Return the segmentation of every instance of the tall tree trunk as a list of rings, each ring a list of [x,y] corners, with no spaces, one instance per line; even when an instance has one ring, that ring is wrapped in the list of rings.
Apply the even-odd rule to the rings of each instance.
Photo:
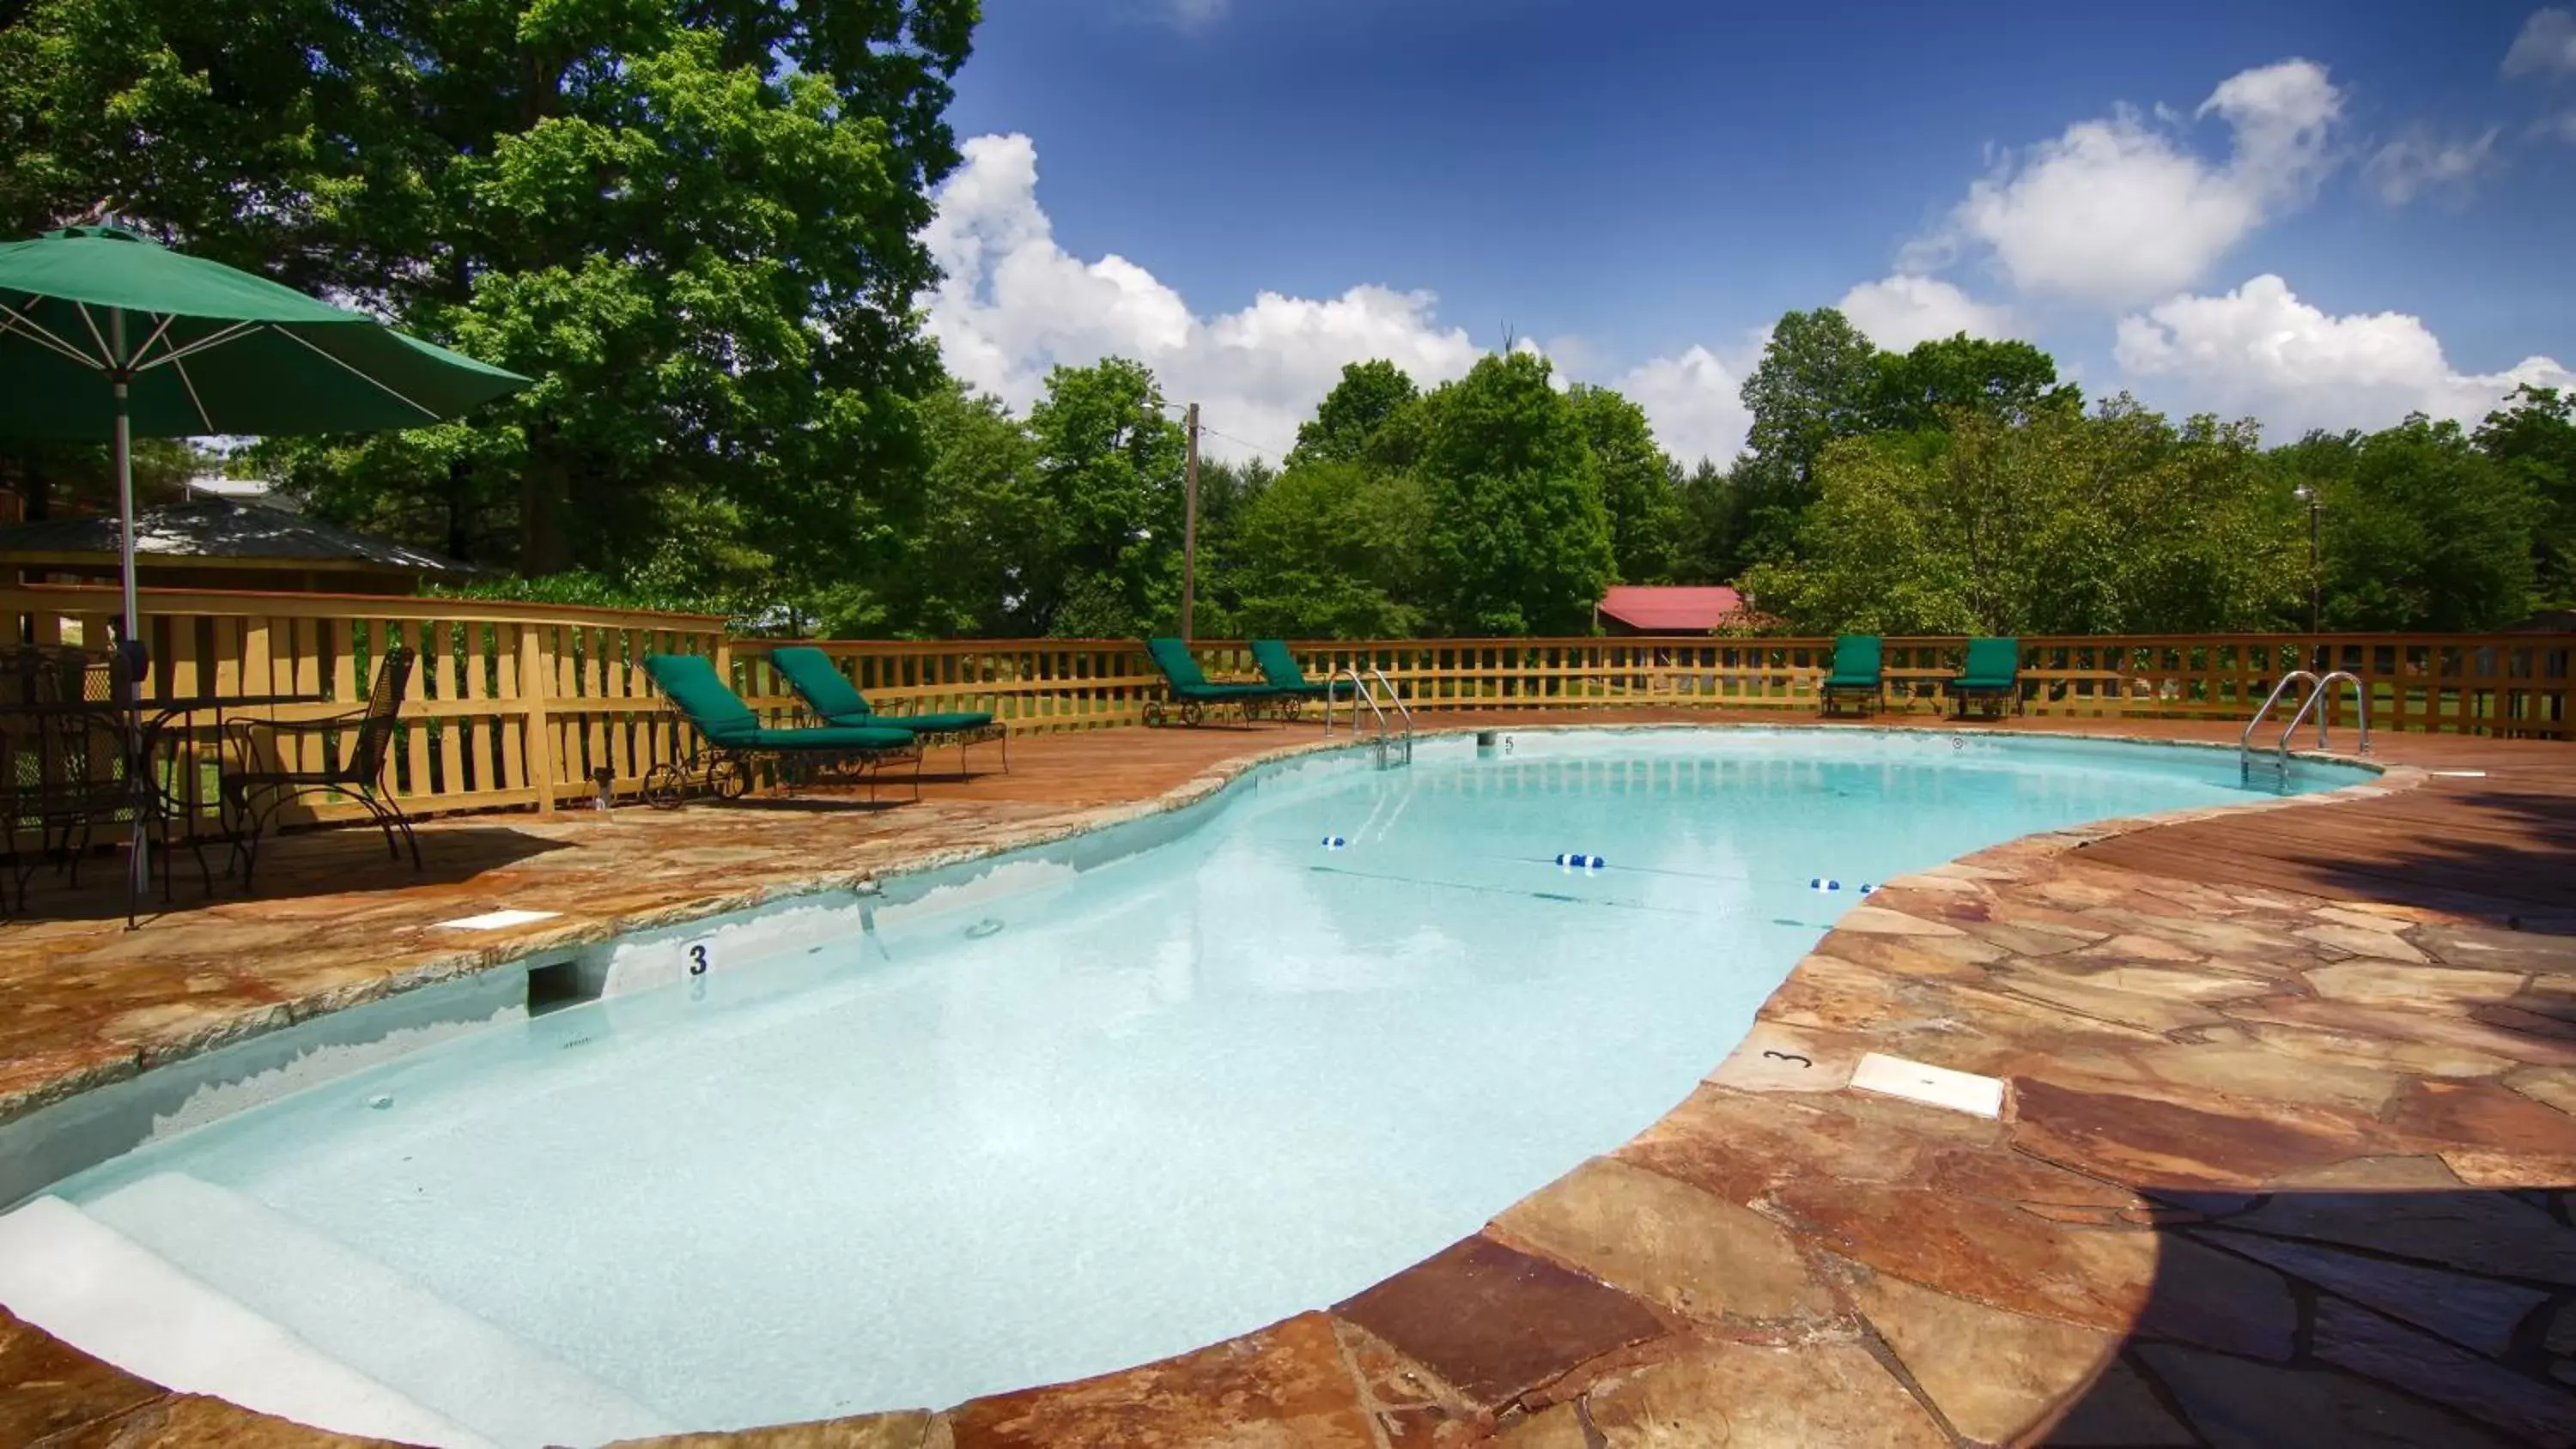
[[[523,575],[533,578],[563,571],[573,564],[563,518],[567,501],[567,472],[564,462],[551,448],[541,447],[533,452],[521,479],[521,540],[519,568]]]
[[[448,556],[460,562],[473,562],[474,524],[471,490],[473,481],[471,465],[462,459],[450,462],[445,497],[445,550]]]

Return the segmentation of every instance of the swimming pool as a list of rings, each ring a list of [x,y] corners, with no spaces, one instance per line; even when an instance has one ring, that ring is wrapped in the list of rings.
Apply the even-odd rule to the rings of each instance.
[[[170,1314],[184,1287],[302,1355],[301,1379],[282,1383],[276,1353],[202,1367],[204,1390],[342,1427],[456,1444],[574,1443],[927,1404],[1102,1371],[1190,1348],[1347,1295],[1467,1234],[1509,1203],[1652,1122],[1729,1050],[1771,989],[1866,885],[2028,832],[2113,816],[2246,799],[2232,753],[1914,732],[1653,730],[1509,734],[1488,752],[1459,737],[1425,742],[1412,769],[1379,772],[1349,753],[1261,769],[1189,818],[898,884],[762,950],[715,931],[611,969],[609,998],[499,1025],[172,1135],[64,1180],[12,1218],[18,1239],[109,1266],[62,1294]],[[2313,767],[2292,788],[2332,788],[2363,772]],[[80,1327],[28,1314],[80,1344]]]

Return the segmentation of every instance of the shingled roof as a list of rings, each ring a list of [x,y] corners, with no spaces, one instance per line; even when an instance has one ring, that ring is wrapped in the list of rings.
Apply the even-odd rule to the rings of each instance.
[[[360,532],[273,507],[233,499],[205,498],[146,510],[136,519],[136,555],[156,562],[254,560],[296,563],[315,569],[348,569],[462,577],[481,572],[475,566],[377,535]],[[118,522],[109,516],[33,521],[0,528],[0,559],[62,562],[117,558],[120,546]]]

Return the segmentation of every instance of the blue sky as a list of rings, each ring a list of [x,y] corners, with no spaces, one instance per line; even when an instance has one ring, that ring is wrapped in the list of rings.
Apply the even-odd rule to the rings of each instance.
[[[954,368],[1021,403],[1050,362],[1138,354],[1262,451],[1283,442],[1343,359],[1384,351],[1431,381],[1512,333],[1536,341],[1572,375],[1629,388],[1676,452],[1728,451],[1742,423],[1728,396],[1781,310],[1840,303],[1885,343],[1961,327],[2040,341],[2097,392],[2126,385],[2154,406],[2254,414],[2280,433],[2392,421],[2411,407],[2471,417],[2513,379],[2564,380],[2531,358],[2576,363],[2576,16],[2526,3],[1782,6],[1486,0],[991,0],[952,118],[977,143],[932,235],[953,277],[931,311]]]

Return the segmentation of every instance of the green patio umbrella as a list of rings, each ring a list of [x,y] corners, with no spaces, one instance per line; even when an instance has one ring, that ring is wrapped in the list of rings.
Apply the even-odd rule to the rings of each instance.
[[[110,441],[115,455],[122,547],[123,627],[127,648],[140,637],[134,562],[130,438],[160,436],[332,433],[402,428],[448,419],[528,384],[523,377],[399,333],[374,320],[222,264],[174,252],[114,226],[77,226],[0,247],[0,435]],[[144,831],[138,817],[133,857],[141,870]]]

